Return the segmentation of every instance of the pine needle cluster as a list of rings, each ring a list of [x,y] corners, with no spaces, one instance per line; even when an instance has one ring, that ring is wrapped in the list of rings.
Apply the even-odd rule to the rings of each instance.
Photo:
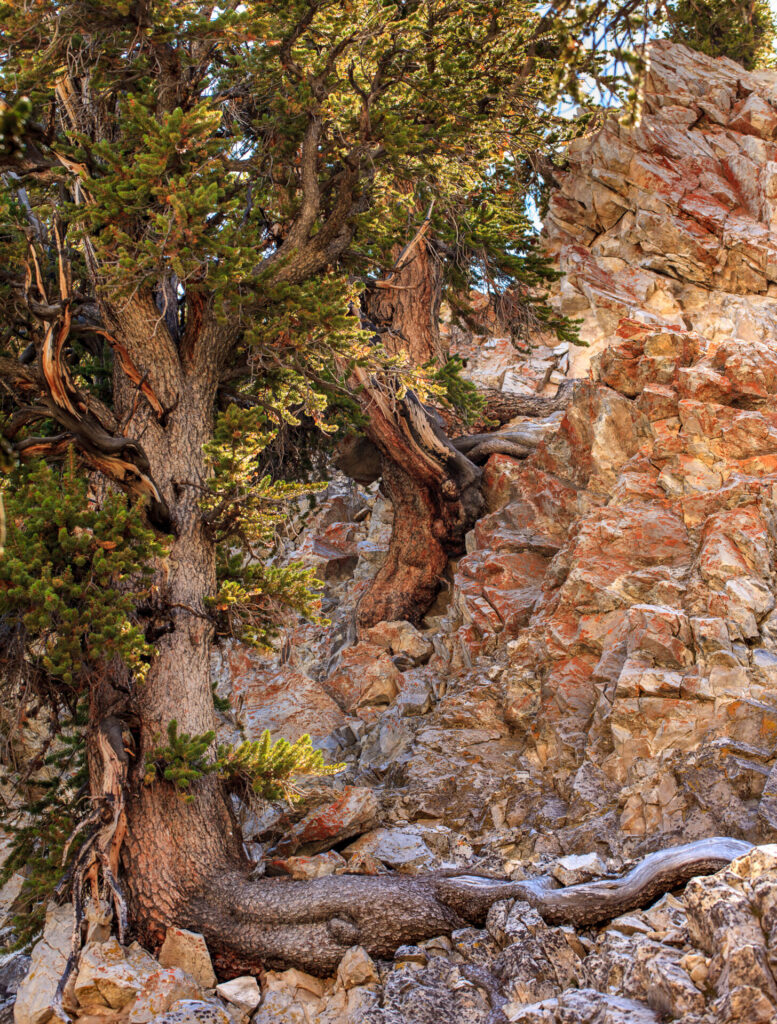
[[[299,777],[327,777],[344,770],[345,764],[325,764],[323,752],[313,747],[310,736],[306,734],[293,743],[281,738],[273,743],[269,730],[265,730],[257,741],[245,741],[236,746],[220,745],[212,752],[215,734],[212,730],[198,735],[178,732],[177,720],[171,720],[167,730],[167,743],[153,748],[146,760],[144,781],[148,786],[161,778],[175,786],[185,801],[195,799],[191,789],[194,783],[208,775],[216,775],[226,781],[230,788],[244,792],[248,790],[268,801],[283,799],[293,802],[301,798],[293,783]]]
[[[0,873],[0,885],[18,870],[25,878],[13,924],[16,945],[28,946],[41,929],[46,903],[61,876],[66,839],[88,811],[84,733],[89,685],[96,674],[120,662],[140,681],[146,675],[152,651],[133,613],[144,594],[150,563],[165,550],[143,520],[141,510],[120,493],[107,493],[99,509],[89,501],[86,482],[71,457],[61,470],[36,461],[12,470],[4,496],[7,513],[7,541],[0,563],[0,620],[3,630],[0,666],[0,728],[7,754],[4,774],[9,796],[0,807],[0,827],[10,838],[9,854]],[[24,721],[48,710],[50,734],[34,744],[32,760],[25,742]],[[79,849],[78,840],[70,846],[69,860]]]
[[[272,393],[253,396],[247,409],[232,403],[218,416],[212,440],[204,448],[212,474],[200,504],[216,541],[219,591],[208,601],[217,618],[218,631],[256,646],[266,645],[275,634],[284,614],[291,610],[317,622],[320,585],[313,570],[298,563],[282,564],[273,558],[278,548],[279,532],[300,500],[321,489],[326,484],[285,482],[259,471],[259,456],[275,436],[280,423],[299,423],[298,414],[291,410],[302,408],[320,414],[320,403],[311,393],[302,394],[299,388],[289,386]]]
[[[691,48],[715,57],[725,56],[741,64],[748,70],[774,65],[777,28],[774,11],[766,0],[682,0],[675,0],[667,6],[668,27],[666,35],[674,41],[683,43]]]

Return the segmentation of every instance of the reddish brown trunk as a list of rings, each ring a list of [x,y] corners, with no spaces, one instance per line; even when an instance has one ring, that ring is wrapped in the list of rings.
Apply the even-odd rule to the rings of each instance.
[[[400,402],[362,378],[361,406],[369,420],[366,435],[382,456],[383,489],[394,508],[394,522],[388,556],[372,586],[359,605],[359,625],[365,628],[387,619],[419,620],[435,599],[449,555],[462,551],[464,534],[480,509],[479,470],[452,446],[436,416],[411,395]],[[441,289],[440,271],[426,237],[416,236],[400,259],[400,268],[369,292],[366,305],[368,315],[379,330],[384,345],[391,354],[404,350],[415,365],[442,361],[439,328]]]
[[[388,555],[368,592],[360,603],[358,617],[360,627],[367,628],[381,621],[404,619],[416,623],[432,603],[438,591],[448,559],[449,529],[439,492],[419,482],[388,458],[383,463],[383,488],[393,507],[394,522]]]
[[[386,282],[379,282],[369,294],[366,312],[381,334],[382,343],[389,353],[396,354],[404,350],[414,365],[422,365],[432,360],[439,362],[442,356],[439,328],[439,313],[441,293],[441,279],[440,270],[426,239],[422,238],[418,241],[407,263]],[[400,251],[397,246],[393,255],[398,258]]]

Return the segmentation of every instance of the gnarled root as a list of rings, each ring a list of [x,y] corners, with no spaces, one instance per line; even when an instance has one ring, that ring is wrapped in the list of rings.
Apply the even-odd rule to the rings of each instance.
[[[748,842],[722,837],[692,843],[651,854],[624,876],[553,890],[548,877],[520,882],[488,877],[436,873],[415,878],[398,875],[375,876],[331,876],[308,882],[273,877],[252,882],[234,871],[216,880],[209,892],[191,903],[189,920],[180,923],[203,932],[219,969],[226,974],[257,967],[287,968],[293,966],[318,974],[332,973],[348,948],[359,943],[374,957],[389,957],[400,944],[413,943],[471,924],[482,925],[490,907],[500,899],[517,898],[531,903],[548,923],[586,926],[613,918],[687,882],[692,876],[712,873],[753,848]]]

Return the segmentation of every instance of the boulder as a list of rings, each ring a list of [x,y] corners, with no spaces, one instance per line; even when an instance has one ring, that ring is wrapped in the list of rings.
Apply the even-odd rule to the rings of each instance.
[[[198,985],[205,989],[213,988],[216,983],[216,978],[208,949],[204,937],[200,934],[176,927],[167,928],[164,942],[159,953],[159,962],[162,967],[177,967],[192,977]]]
[[[134,1001],[128,1009],[127,1018],[129,1024],[145,1024],[168,1011],[172,1005],[182,1000],[197,1000],[202,998],[203,994],[202,990],[193,977],[178,967],[159,968],[147,976]]]
[[[551,874],[564,886],[574,885],[594,879],[604,877],[607,873],[606,865],[597,853],[588,853],[590,854],[570,855],[558,859],[551,864],[550,869]]]
[[[297,823],[277,847],[277,852],[298,850],[303,847],[306,854],[314,854],[319,851],[328,849],[335,844],[367,830],[374,820],[378,807],[377,799],[373,791],[367,787],[345,786],[337,799],[312,810]]]
[[[380,979],[374,962],[364,948],[360,946],[353,946],[345,953],[337,969],[337,981],[344,989],[351,989],[357,986],[377,983]]]
[[[158,969],[158,963],[136,944],[128,950],[123,948],[114,937],[105,941],[88,943],[81,952],[74,987],[74,993],[80,1009],[92,1013],[98,1008],[105,1006],[118,1011],[131,1002],[142,988],[147,978]]]
[[[46,1024],[54,1015],[54,997],[72,947],[72,936],[74,925],[74,913],[71,903],[60,906],[50,906],[47,912],[43,935],[33,948],[29,972],[18,987],[14,1011],[14,1024]]]
[[[215,986],[217,995],[246,1014],[251,1014],[261,1002],[261,992],[256,978],[249,976],[241,976]]]

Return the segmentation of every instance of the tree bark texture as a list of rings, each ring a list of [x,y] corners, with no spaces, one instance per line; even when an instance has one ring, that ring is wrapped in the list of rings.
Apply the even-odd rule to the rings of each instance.
[[[433,360],[439,362],[443,357],[439,327],[439,314],[441,298],[441,272],[427,239],[423,237],[417,241],[407,261],[386,281],[380,281],[369,291],[366,304],[368,317],[375,326],[387,351],[395,355],[404,350],[414,365],[422,365]],[[400,248],[395,246],[394,258],[400,258]]]
[[[481,470],[452,444],[432,411],[409,392],[401,402],[363,375],[362,406],[368,417],[367,438],[381,454],[383,487],[394,508],[394,519],[388,556],[359,605],[357,616],[359,628],[367,628],[387,619],[400,618],[418,621],[434,601],[448,557],[463,550],[465,534],[482,510],[483,500],[480,490]]]
[[[503,879],[440,872],[418,877],[399,875],[369,876],[329,876],[307,882],[272,877],[250,882],[243,873],[221,870],[213,877],[209,888],[193,896],[187,905],[186,925],[203,933],[223,972],[232,973],[260,962],[266,967],[283,969],[293,966],[318,974],[331,974],[348,948],[362,944],[373,957],[389,958],[399,945],[415,943],[469,925],[482,926],[490,907],[499,900],[511,898],[528,901],[548,923],[588,927],[650,903],[659,895],[685,884],[691,877],[716,871],[753,848],[748,842],[715,837],[652,854],[624,876],[555,890],[549,877],[516,883]]]

